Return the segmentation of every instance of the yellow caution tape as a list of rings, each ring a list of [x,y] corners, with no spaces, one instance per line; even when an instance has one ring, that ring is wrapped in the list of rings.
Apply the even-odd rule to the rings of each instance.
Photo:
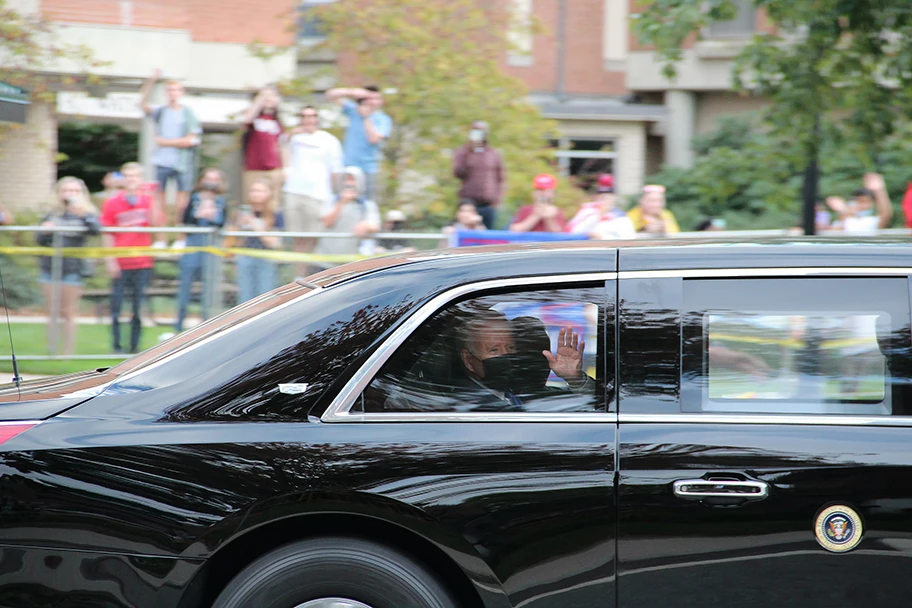
[[[325,255],[278,250],[238,248],[203,247],[186,247],[178,250],[166,248],[140,247],[79,247],[59,249],[61,257],[70,258],[101,259],[109,257],[120,258],[143,257],[171,258],[192,253],[206,253],[222,257],[236,255],[274,260],[275,261],[345,263],[360,260],[371,256],[364,256],[353,254],[339,254]],[[30,246],[21,247],[0,247],[0,254],[10,255],[52,257],[54,249],[48,247]]]
[[[712,334],[710,339],[731,342],[735,342],[768,345],[784,346],[794,348],[804,348],[808,343],[802,340],[786,339],[763,338],[752,336],[739,336],[728,334]],[[867,345],[873,348],[879,348],[876,338],[872,336],[863,338],[848,338],[836,340],[826,340],[821,342],[821,348],[830,349],[840,348],[863,345]]]

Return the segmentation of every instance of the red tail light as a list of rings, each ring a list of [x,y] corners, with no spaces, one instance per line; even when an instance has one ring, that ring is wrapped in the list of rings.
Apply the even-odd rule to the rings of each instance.
[[[0,444],[4,443],[10,439],[32,428],[38,424],[37,422],[27,422],[23,423],[0,423]]]

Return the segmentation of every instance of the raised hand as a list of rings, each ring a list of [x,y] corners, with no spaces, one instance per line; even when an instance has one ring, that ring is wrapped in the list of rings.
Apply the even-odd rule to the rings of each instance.
[[[566,328],[562,328],[559,333],[557,341],[557,347],[553,354],[549,351],[542,351],[553,372],[567,382],[577,380],[582,376],[582,363],[585,344],[577,331]]]

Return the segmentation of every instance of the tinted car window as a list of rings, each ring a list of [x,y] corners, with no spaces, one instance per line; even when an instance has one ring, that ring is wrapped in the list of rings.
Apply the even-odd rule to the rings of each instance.
[[[604,351],[606,290],[593,288],[528,291],[484,296],[459,301],[436,313],[406,340],[367,387],[352,411],[379,412],[473,412],[496,411],[539,412],[592,412],[605,410]]]
[[[684,281],[684,328],[682,384],[682,407],[685,411],[754,413],[891,415],[905,413],[910,348],[909,299],[906,279],[860,278],[804,278],[796,279],[702,280]]]

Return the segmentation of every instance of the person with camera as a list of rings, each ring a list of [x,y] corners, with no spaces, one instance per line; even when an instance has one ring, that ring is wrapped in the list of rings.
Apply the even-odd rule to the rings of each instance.
[[[374,252],[375,242],[369,236],[379,231],[381,223],[379,209],[375,202],[365,196],[365,175],[359,167],[349,166],[344,169],[340,193],[332,202],[325,205],[321,218],[326,232],[351,234],[350,238],[321,238],[314,252],[320,255],[337,255],[354,254],[369,255]]]
[[[60,323],[63,330],[63,355],[73,355],[77,330],[77,319],[79,303],[82,293],[83,279],[91,274],[91,267],[88,260],[80,258],[63,257],[60,277],[53,277],[53,260],[51,256],[43,256],[40,261],[40,283],[49,317],[49,350],[53,349],[50,337],[60,333],[50,331],[50,324]],[[73,177],[64,177],[56,184],[54,208],[42,220],[40,226],[47,229],[70,227],[86,228],[84,232],[63,232],[58,240],[60,246],[68,248],[84,247],[87,236],[98,234],[101,228],[97,209],[91,204],[89,190],[81,179]],[[48,247],[54,245],[54,231],[49,230],[36,233],[37,245]],[[55,298],[59,298],[59,317],[55,318],[51,308]]]
[[[272,182],[267,179],[260,178],[253,181],[248,189],[246,204],[240,206],[230,225],[228,230],[237,231],[266,232],[285,230],[284,217],[282,211],[273,211],[270,203],[273,197]],[[238,287],[238,305],[273,289],[277,286],[278,276],[276,263],[267,258],[248,255],[236,255],[236,280]],[[235,236],[226,240],[225,247],[230,248],[239,246],[244,249],[257,250],[274,250],[281,247],[281,238],[274,236],[258,236],[250,235],[239,242]]]
[[[214,168],[206,168],[201,173],[183,215],[182,224],[186,226],[220,228],[225,225],[226,213],[226,202],[223,194],[225,190],[225,180],[221,171]],[[210,255],[203,252],[194,252],[182,255],[179,263],[180,273],[180,281],[178,297],[178,315],[174,331],[182,331],[194,281],[204,281]],[[210,244],[209,235],[202,233],[192,233],[187,236],[187,247],[202,247]],[[203,321],[208,318],[205,297],[201,297],[201,314]]]

